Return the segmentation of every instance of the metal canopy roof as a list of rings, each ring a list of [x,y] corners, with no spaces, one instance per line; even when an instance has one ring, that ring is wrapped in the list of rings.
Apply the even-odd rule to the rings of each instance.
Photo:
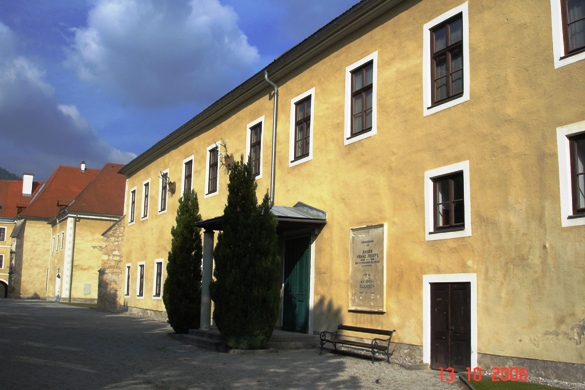
[[[278,223],[277,232],[313,227],[321,227],[326,224],[326,212],[315,208],[298,201],[293,207],[279,206],[273,206],[270,212],[278,218]],[[223,230],[223,216],[216,217],[201,221],[196,223],[195,226],[209,230]]]

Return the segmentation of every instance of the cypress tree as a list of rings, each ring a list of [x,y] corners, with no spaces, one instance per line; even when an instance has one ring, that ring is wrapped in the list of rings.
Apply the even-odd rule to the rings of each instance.
[[[223,218],[223,231],[219,233],[214,253],[215,267],[214,274],[215,280],[210,287],[211,297],[215,304],[213,317],[227,346],[231,348],[244,349],[263,349],[271,336],[278,317],[280,297],[281,260],[278,255],[277,220],[270,212],[270,200],[266,194],[261,205],[257,204],[256,191],[257,187],[250,163],[245,164],[242,157],[239,162],[233,162],[229,169],[228,199]]]
[[[164,284],[163,299],[166,309],[169,323],[176,333],[187,333],[190,328],[199,328],[200,322],[201,278],[202,244],[200,229],[195,227],[195,223],[201,220],[196,192],[192,191],[184,194],[179,200],[176,218],[176,225],[171,228],[172,241],[170,250],[168,254],[167,275]]]

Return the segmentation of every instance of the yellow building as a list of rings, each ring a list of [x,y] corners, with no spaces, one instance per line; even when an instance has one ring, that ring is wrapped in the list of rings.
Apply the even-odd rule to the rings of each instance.
[[[58,215],[48,221],[51,230],[50,241],[50,250],[47,274],[47,292],[46,296],[48,300],[91,303],[97,303],[99,271],[102,259],[103,232],[109,228],[122,216],[123,210],[125,183],[125,177],[117,172],[122,168],[121,164],[107,163],[75,199],[59,210]]]
[[[257,177],[259,199],[269,189],[278,217],[283,260],[283,310],[277,328],[309,333],[334,329],[339,323],[395,330],[396,353],[429,364],[432,368],[527,367],[530,375],[585,381],[585,186],[585,114],[583,110],[585,39],[582,3],[562,0],[509,2],[443,0],[403,1],[364,0],[306,39],[125,166],[121,172],[127,176],[124,241],[124,304],[131,311],[164,315],[161,288],[180,193],[192,187],[197,192],[205,231],[204,275],[210,276],[210,249],[227,197],[227,176],[221,166],[225,154],[252,156]],[[301,294],[303,302],[293,309],[289,297]]]

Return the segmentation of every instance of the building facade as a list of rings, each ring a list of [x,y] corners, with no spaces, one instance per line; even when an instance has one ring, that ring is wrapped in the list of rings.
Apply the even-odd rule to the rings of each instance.
[[[124,250],[124,305],[133,311],[164,314],[161,289],[178,200],[185,190],[196,190],[203,219],[208,221],[205,242],[208,249],[213,243],[214,219],[222,214],[227,194],[227,176],[222,164],[226,155],[252,159],[260,198],[269,190],[279,217],[280,244],[284,261],[282,315],[276,326],[293,331],[311,333],[334,329],[339,323],[395,330],[396,352],[427,363],[433,368],[527,366],[531,375],[585,381],[585,293],[581,287],[585,282],[585,114],[582,109],[585,67],[585,2],[561,0],[495,3],[483,0],[409,1],[363,0],[126,165],[121,172],[126,175]],[[303,297],[293,305],[291,297]]]

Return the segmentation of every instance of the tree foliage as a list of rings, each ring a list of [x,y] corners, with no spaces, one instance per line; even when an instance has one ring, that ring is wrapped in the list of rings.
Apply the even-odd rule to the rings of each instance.
[[[268,195],[264,196],[262,204],[257,204],[256,191],[257,187],[250,163],[245,164],[242,157],[239,162],[231,163],[229,170],[228,198],[223,217],[223,232],[219,233],[214,253],[215,267],[214,274],[215,280],[210,287],[211,297],[215,304],[214,319],[228,347],[240,349],[263,349],[271,336],[278,316],[280,298],[281,260],[278,255],[277,220],[270,212],[270,203]]]
[[[168,254],[167,270],[166,279],[164,283],[163,299],[166,309],[169,323],[176,333],[188,333],[189,328],[199,328],[200,322],[201,278],[202,244],[200,229],[195,227],[195,223],[201,220],[196,192],[185,193],[179,201],[176,218],[176,224],[171,230],[172,239],[171,248]]]

